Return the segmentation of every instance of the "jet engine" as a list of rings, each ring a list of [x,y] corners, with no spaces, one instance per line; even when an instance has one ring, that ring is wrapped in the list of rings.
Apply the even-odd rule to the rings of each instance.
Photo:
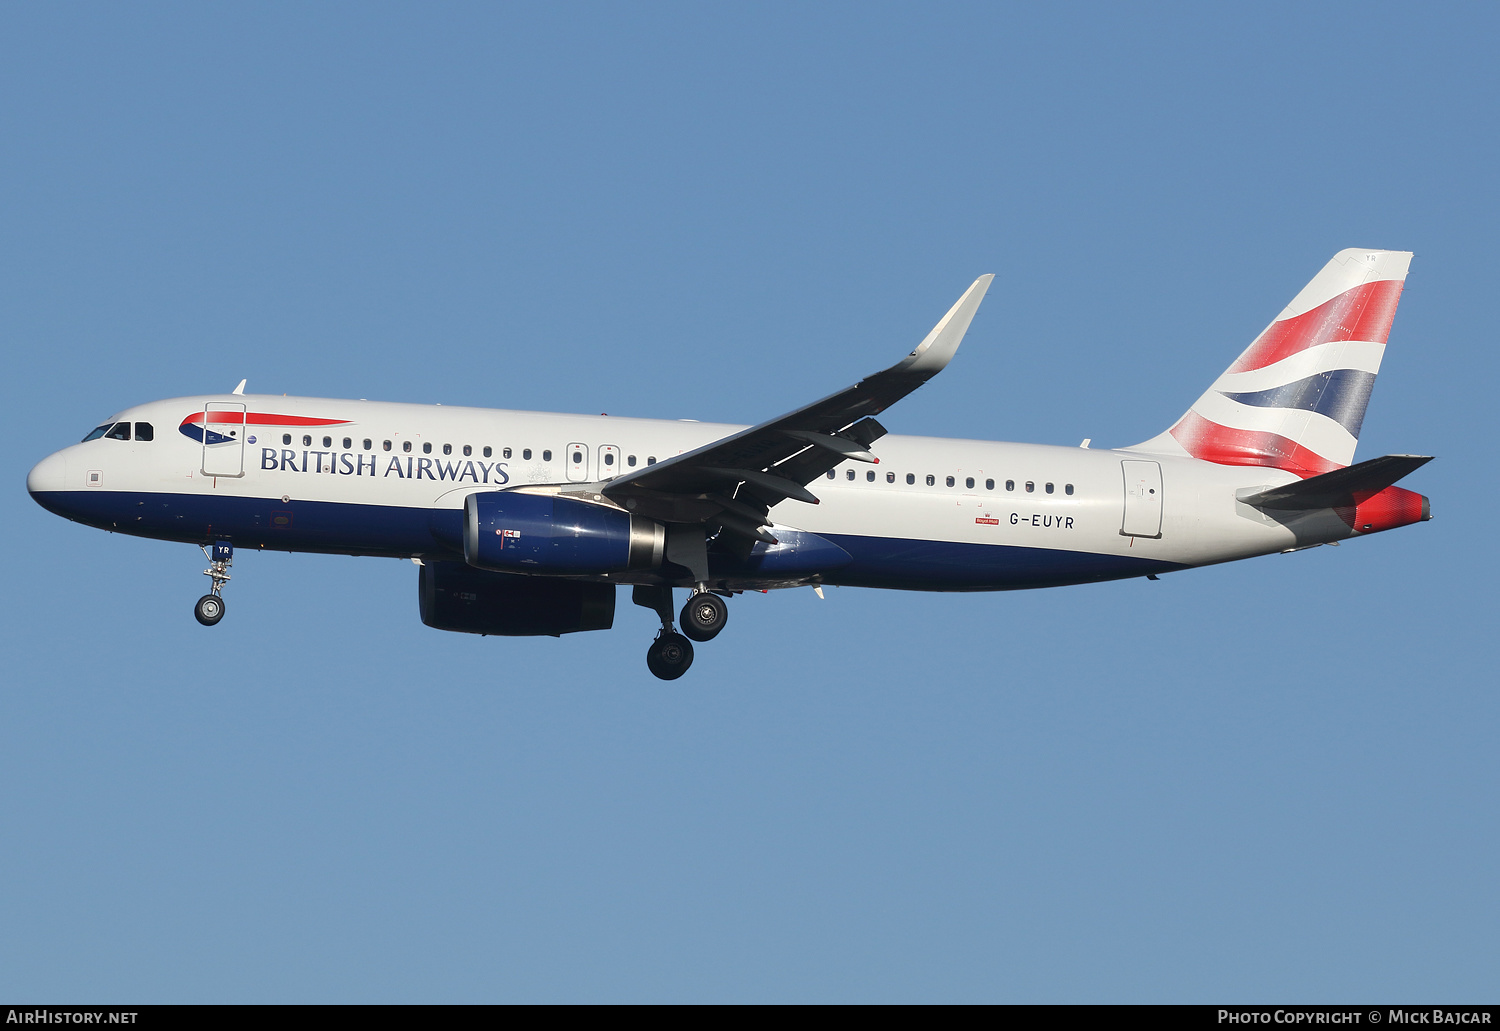
[[[485,570],[534,574],[592,575],[660,567],[665,552],[665,528],[659,523],[615,508],[555,496],[502,491],[470,494],[466,500],[463,551],[469,565]]]
[[[422,623],[437,629],[500,636],[557,636],[574,632],[610,629],[614,620],[615,585],[506,574],[477,570],[458,562],[427,562],[421,567],[419,577],[419,601]]]

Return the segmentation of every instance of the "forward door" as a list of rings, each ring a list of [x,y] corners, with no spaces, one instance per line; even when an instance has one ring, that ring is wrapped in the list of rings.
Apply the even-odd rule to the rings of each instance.
[[[205,404],[203,422],[202,473],[209,476],[236,477],[243,476],[246,420],[246,405],[242,403],[209,402]]]

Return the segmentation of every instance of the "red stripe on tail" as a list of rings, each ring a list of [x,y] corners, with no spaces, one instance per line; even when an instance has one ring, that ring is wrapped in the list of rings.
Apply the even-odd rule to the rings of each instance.
[[[1403,286],[1402,280],[1382,280],[1355,287],[1300,315],[1272,323],[1229,369],[1230,374],[1266,367],[1291,355],[1322,343],[1351,340],[1386,343]]]
[[[1241,466],[1265,466],[1293,472],[1304,478],[1344,467],[1281,435],[1267,431],[1237,429],[1223,426],[1191,411],[1169,432],[1194,458],[1219,464]]]

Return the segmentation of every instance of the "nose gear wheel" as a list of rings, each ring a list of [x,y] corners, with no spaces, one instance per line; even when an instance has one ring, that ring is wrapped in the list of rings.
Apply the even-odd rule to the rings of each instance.
[[[225,606],[222,598],[215,594],[209,594],[200,598],[196,603],[194,613],[198,622],[205,626],[212,626],[218,623],[223,617],[225,610]]]

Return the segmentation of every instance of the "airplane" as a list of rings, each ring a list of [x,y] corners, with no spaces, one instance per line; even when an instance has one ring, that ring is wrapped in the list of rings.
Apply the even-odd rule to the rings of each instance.
[[[1180,418],[1156,438],[1117,450],[893,435],[875,418],[943,370],[953,357],[994,277],[981,275],[907,357],[851,386],[756,426],[247,394],[243,379],[233,392],[157,401],[123,410],[30,470],[27,491],[46,510],[91,527],[201,547],[211,588],[194,606],[197,622],[212,627],[225,616],[223,593],[236,550],[269,550],[407,558],[418,565],[419,617],[435,629],[498,636],[552,635],[611,628],[620,585],[662,624],[646,655],[649,671],[665,681],[684,675],[699,644],[723,631],[733,596],[784,588],[842,586],[931,591],[1000,591],[1141,577],[1349,540],[1431,518],[1429,498],[1394,485],[1431,456],[1391,455],[1350,464],[1412,256],[1409,252],[1353,249],[1340,251]],[[673,590],[688,590],[676,629]]]

